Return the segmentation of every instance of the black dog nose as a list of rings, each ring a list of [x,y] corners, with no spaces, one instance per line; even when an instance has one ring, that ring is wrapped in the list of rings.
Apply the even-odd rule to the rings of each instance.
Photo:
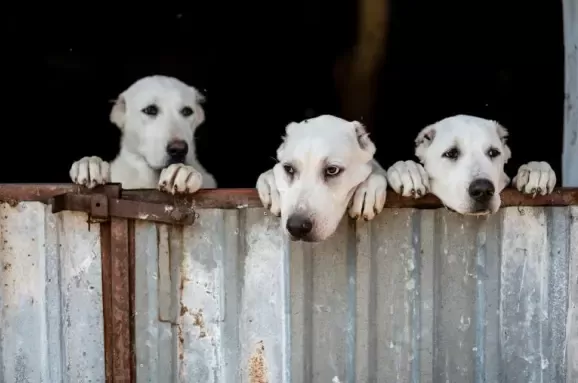
[[[169,143],[166,148],[168,155],[172,158],[184,159],[186,156],[188,152],[188,145],[185,141],[181,140],[174,140]]]
[[[468,192],[471,197],[477,202],[481,202],[483,203],[489,201],[494,194],[495,193],[495,189],[493,184],[490,180],[486,179],[476,179],[470,184]]]
[[[289,233],[294,237],[299,239],[304,237],[310,233],[313,227],[313,224],[311,220],[304,216],[295,214],[289,217],[286,224],[286,227]]]

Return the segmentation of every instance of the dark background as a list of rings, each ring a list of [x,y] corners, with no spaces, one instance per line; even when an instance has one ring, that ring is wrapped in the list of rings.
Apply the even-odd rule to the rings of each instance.
[[[70,164],[86,155],[97,155],[112,161],[118,149],[119,132],[109,121],[110,101],[137,79],[150,74],[164,74],[176,77],[206,93],[207,122],[199,128],[197,146],[200,160],[216,178],[220,187],[254,187],[258,175],[271,166],[286,123],[322,113],[341,115],[332,77],[332,67],[336,57],[347,49],[355,29],[355,4],[350,0],[313,0],[284,3],[202,3],[195,0],[182,5],[160,3],[123,10],[121,5],[100,10],[84,7],[60,9],[31,9],[14,17],[19,29],[12,32],[14,39],[26,39],[18,54],[6,55],[3,89],[5,99],[0,182],[67,183]],[[413,159],[413,140],[422,127],[454,114],[471,114],[500,121],[511,133],[510,142],[514,155],[507,169],[512,177],[519,165],[530,160],[548,160],[557,174],[561,174],[563,119],[563,46],[561,1],[531,2],[506,1],[460,2],[421,0],[392,0],[385,65],[380,76],[376,121],[368,127],[378,148],[377,158],[385,168],[400,159]]]

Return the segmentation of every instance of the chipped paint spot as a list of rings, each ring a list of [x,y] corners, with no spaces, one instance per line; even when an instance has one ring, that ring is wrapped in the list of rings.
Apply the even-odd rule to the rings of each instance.
[[[259,341],[256,348],[255,352],[251,355],[249,363],[249,379],[251,383],[268,383],[266,363],[264,355],[264,346],[263,341]]]

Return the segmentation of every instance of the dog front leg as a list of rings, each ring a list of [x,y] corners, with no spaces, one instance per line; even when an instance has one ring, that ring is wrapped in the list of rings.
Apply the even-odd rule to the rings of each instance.
[[[279,217],[281,213],[281,207],[280,194],[276,184],[275,178],[274,174],[273,169],[271,169],[261,174],[258,178],[256,187],[261,201],[264,207],[270,210],[272,214]]]
[[[421,198],[430,192],[429,177],[422,165],[411,160],[407,161],[398,161],[387,170],[387,179],[392,189],[397,193],[405,197]]]
[[[365,181],[358,185],[352,197],[350,206],[348,212],[350,217],[357,220],[361,217],[367,221],[371,220],[383,210],[386,200],[387,186],[387,180],[386,173],[376,160],[372,160],[372,171]]]
[[[193,194],[201,188],[203,180],[201,173],[197,171],[194,167],[182,164],[173,164],[162,170],[160,175],[158,185],[159,190],[172,194],[182,193]]]
[[[535,161],[522,165],[519,169],[517,174],[512,181],[513,186],[523,193],[535,195],[539,194],[542,195],[550,194],[554,189],[557,180],[556,175],[551,166],[546,162],[538,162]]]
[[[93,188],[98,185],[102,185],[110,182],[110,164],[98,157],[94,156],[87,156],[73,163],[69,171],[69,175],[73,183],[82,185],[88,188]]]

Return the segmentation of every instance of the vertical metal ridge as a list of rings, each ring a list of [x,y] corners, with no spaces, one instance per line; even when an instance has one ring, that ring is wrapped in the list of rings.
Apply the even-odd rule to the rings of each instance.
[[[498,269],[499,275],[498,282],[499,280],[498,291],[499,312],[498,341],[498,351],[500,355],[499,361],[500,365],[498,366],[500,381],[504,380],[506,376],[506,368],[503,356],[504,348],[504,331],[505,333],[504,324],[504,301],[502,298],[503,294],[502,275],[502,270],[504,266],[504,222],[506,219],[505,214],[503,209],[500,209],[499,229],[498,233],[499,233],[498,237],[499,243],[498,247],[500,254],[500,264]]]
[[[548,354],[549,364],[547,370],[547,381],[556,382],[562,382],[566,380],[566,364],[565,351],[560,347],[554,346],[564,344],[566,339],[566,320],[568,312],[568,293],[570,258],[572,257],[571,250],[571,219],[568,209],[555,207],[547,209],[547,232],[549,247],[550,266],[549,270],[548,299],[548,337],[543,341],[548,341],[549,347]]]
[[[61,296],[62,272],[62,266],[61,259],[63,255],[61,251],[61,242],[60,229],[62,225],[62,219],[60,215],[51,215],[51,207],[47,206],[44,210],[44,226],[45,238],[50,239],[51,243],[45,243],[46,269],[46,278],[45,295],[47,300],[50,299],[52,294],[57,297],[56,310],[54,321],[48,320],[48,337],[58,337],[57,347],[55,342],[49,342],[47,347],[56,346],[54,351],[48,351],[48,356],[53,355],[52,352],[57,354],[56,360],[57,370],[54,377],[51,370],[50,380],[64,379],[63,372],[66,368],[63,356],[65,352],[65,339],[63,335],[61,320],[63,309],[63,304]],[[46,317],[50,318],[49,307],[48,303],[45,307],[46,311]],[[49,275],[50,270],[54,270],[56,275]],[[49,265],[54,262],[53,268]],[[51,257],[51,251],[55,256]],[[0,377],[4,375],[0,371]],[[52,278],[56,278],[53,282]],[[2,359],[0,354],[0,361]]]
[[[303,334],[304,370],[303,377],[306,379],[305,382],[313,382],[313,373],[314,355],[313,350],[314,346],[313,321],[313,308],[314,274],[313,252],[310,246],[299,244],[301,246],[303,253],[303,264],[304,268],[303,272],[304,296],[303,302],[304,328]]]
[[[292,343],[291,328],[292,324],[291,317],[292,312],[291,291],[291,280],[290,275],[291,269],[290,256],[291,258],[290,244],[285,236],[283,243],[284,291],[284,295],[285,303],[284,307],[285,311],[284,316],[285,321],[284,332],[284,358],[285,370],[283,375],[285,381],[282,383],[292,383]]]
[[[498,297],[498,324],[497,328],[498,336],[497,340],[498,344],[497,350],[498,356],[498,361],[500,361],[500,365],[495,367],[498,371],[498,377],[501,382],[505,378],[502,353],[503,353],[503,339],[502,306],[502,283],[501,272],[503,265],[503,238],[504,232],[503,228],[505,216],[502,208],[496,221],[496,228],[497,246],[499,257],[499,262],[497,270],[497,279],[498,285],[497,289]]]
[[[421,355],[420,347],[421,327],[421,266],[422,262],[421,251],[422,246],[421,241],[421,236],[422,212],[413,208],[411,215],[413,260],[414,269],[412,271],[412,278],[414,282],[414,288],[412,292],[411,302],[412,306],[411,335],[411,383],[420,383],[421,379],[420,375]]]
[[[245,226],[241,223],[240,210],[227,211],[223,213],[221,222],[218,228],[221,232],[220,236],[223,247],[223,256],[220,286],[222,298],[220,306],[222,322],[220,326],[223,335],[222,344],[228,356],[224,355],[223,360],[230,358],[234,365],[240,363],[240,353],[239,322],[241,307],[240,303],[242,298],[240,271],[243,269],[239,259],[239,247],[244,240],[246,233],[240,229]],[[239,377],[230,367],[231,364],[224,363],[220,366],[222,379],[226,382],[232,381],[235,382]],[[232,240],[231,233],[237,233],[236,237]]]
[[[241,209],[236,211],[237,222],[237,226],[234,230],[238,233],[236,247],[237,245],[237,253],[235,259],[235,272],[237,277],[235,280],[237,296],[237,311],[235,314],[235,320],[239,322],[242,314],[243,304],[243,295],[245,291],[245,261],[247,258],[247,240],[250,232],[247,229],[247,209]],[[242,338],[239,328],[240,323],[238,323],[235,332],[236,339],[238,344],[237,349],[242,350],[241,338]],[[242,356],[242,352],[237,352],[237,365],[239,366],[243,365]],[[237,372],[237,378],[240,383],[243,379],[240,367]]]
[[[434,214],[434,243],[433,278],[433,305],[432,309],[433,313],[432,317],[433,321],[432,330],[433,328],[432,351],[432,379],[434,383],[441,379],[442,372],[440,368],[439,351],[440,344],[439,340],[440,336],[439,318],[441,307],[441,272],[440,268],[442,253],[441,247],[442,227],[442,211],[438,208]]]
[[[485,369],[486,335],[486,326],[485,322],[486,316],[486,304],[485,283],[487,279],[486,263],[487,261],[487,231],[488,229],[487,220],[483,220],[485,221],[479,225],[476,240],[476,297],[475,314],[474,318],[475,322],[475,345],[476,351],[474,352],[475,360],[474,367],[476,383],[486,383]]]
[[[346,339],[346,381],[349,383],[355,383],[356,371],[355,356],[356,358],[356,334],[357,324],[356,320],[357,304],[356,288],[357,262],[357,244],[356,225],[355,221],[348,219],[347,234],[347,244],[346,257],[347,267],[347,304],[348,310],[347,314]]]
[[[372,222],[369,229],[370,255],[369,300],[367,303],[369,307],[368,312],[368,338],[368,347],[366,357],[369,359],[368,364],[368,380],[371,382],[377,382],[378,372],[378,334],[377,315],[378,285],[379,281],[378,278],[377,255],[378,246],[376,240],[379,236],[375,222]]]
[[[541,365],[539,371],[541,383],[549,383],[550,381],[544,379],[545,375],[549,366],[550,345],[546,341],[550,336],[550,332],[549,321],[551,320],[550,313],[550,280],[552,268],[552,243],[550,243],[552,223],[550,220],[552,217],[550,208],[538,208],[545,217],[546,225],[546,245],[541,264],[543,274],[539,284],[540,288],[540,307],[543,317],[539,326],[539,341],[540,359]],[[543,314],[546,310],[546,315]]]

